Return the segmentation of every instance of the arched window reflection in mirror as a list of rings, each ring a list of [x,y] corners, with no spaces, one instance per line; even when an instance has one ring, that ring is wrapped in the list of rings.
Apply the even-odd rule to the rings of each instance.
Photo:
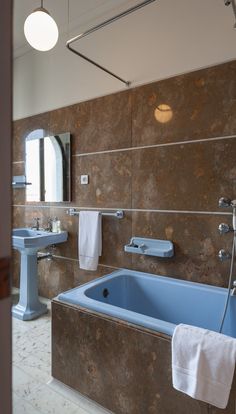
[[[26,187],[26,201],[29,202],[41,201],[50,202],[54,202],[71,201],[71,176],[70,172],[71,164],[71,156],[70,133],[59,134],[54,136],[42,137],[43,133],[43,130],[35,130],[28,135],[25,144],[25,166],[27,182],[32,183]]]

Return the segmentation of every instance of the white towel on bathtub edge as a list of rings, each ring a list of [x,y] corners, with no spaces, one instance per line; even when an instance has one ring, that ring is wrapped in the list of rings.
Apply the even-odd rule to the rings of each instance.
[[[175,329],[172,339],[172,380],[174,388],[194,398],[213,405],[219,408],[224,409],[227,405],[233,378],[236,358],[236,339],[222,334],[188,325],[180,324]]]
[[[89,270],[93,271],[97,270],[98,262],[102,252],[102,229],[101,214],[96,211],[80,211],[79,218],[79,243],[78,247],[79,251],[79,264],[81,269]]]

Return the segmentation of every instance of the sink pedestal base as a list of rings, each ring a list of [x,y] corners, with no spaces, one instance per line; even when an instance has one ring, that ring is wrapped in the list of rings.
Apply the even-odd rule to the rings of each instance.
[[[13,316],[19,319],[24,320],[30,320],[35,319],[43,314],[47,312],[47,306],[39,301],[38,294],[38,283],[37,260],[37,252],[33,249],[24,249],[24,251],[21,251],[21,261],[20,284],[20,296],[19,301],[17,305],[13,307],[12,312]]]

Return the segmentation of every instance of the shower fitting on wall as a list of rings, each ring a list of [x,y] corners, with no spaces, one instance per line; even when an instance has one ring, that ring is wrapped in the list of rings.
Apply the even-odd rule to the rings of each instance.
[[[231,207],[232,209],[232,229],[235,233],[236,231],[236,199],[234,200],[229,199],[229,198],[222,197],[219,199],[218,206],[221,208],[227,208]]]
[[[219,200],[218,205],[221,208],[232,208],[232,226],[229,225],[225,223],[221,223],[218,228],[220,234],[224,234],[232,231],[234,232],[234,236],[235,238],[236,230],[236,200],[229,200],[231,199],[225,197],[221,197]],[[229,259],[233,256],[228,252],[223,249],[221,249],[218,254],[219,259],[223,262],[224,261]],[[234,249],[234,244],[233,247]]]
[[[226,6],[232,5],[232,7],[235,18],[236,20],[236,4],[235,0],[224,0],[225,6]],[[236,28],[236,22],[234,25],[234,28]]]
[[[132,13],[157,0],[146,0],[137,5],[131,8],[130,8],[123,12],[101,23],[74,37],[67,41],[66,45],[69,50],[77,55],[105,72],[111,76],[117,79],[123,83],[128,87],[130,84],[130,82],[123,79],[109,70],[79,52],[73,48],[72,49],[71,44],[96,31]]]

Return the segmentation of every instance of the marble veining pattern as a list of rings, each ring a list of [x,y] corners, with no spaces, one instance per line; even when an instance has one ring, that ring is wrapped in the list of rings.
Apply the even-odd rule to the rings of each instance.
[[[235,414],[235,376],[227,408],[222,410],[192,398],[174,389],[172,385],[171,356],[171,338],[165,335],[104,315],[54,300],[52,304],[52,370],[54,377],[71,387],[88,396],[117,414]]]
[[[235,199],[236,187],[235,153],[236,149],[236,83],[235,78],[236,60],[223,64],[155,82],[132,89],[62,108],[14,122],[13,147],[13,172],[21,175],[24,170],[24,148],[25,137],[34,130],[40,128],[45,135],[70,131],[72,136],[72,202],[68,204],[36,203],[26,204],[24,190],[13,190],[13,227],[31,225],[35,216],[41,217],[41,226],[47,226],[48,217],[58,216],[64,229],[69,232],[68,242],[57,246],[53,263],[39,263],[39,290],[41,295],[51,298],[61,292],[109,272],[114,268],[128,268],[222,286],[226,286],[229,263],[220,263],[217,257],[219,249],[230,249],[231,235],[220,236],[217,229],[220,222],[231,222],[230,216],[216,216],[229,210],[218,209],[218,200],[222,195]],[[80,271],[78,263],[77,235],[78,231],[77,218],[67,216],[65,211],[70,205],[82,209],[125,209],[125,220],[103,219],[103,251],[97,272]],[[167,261],[124,253],[123,247],[134,236],[171,238],[175,244],[175,257]],[[14,252],[14,286],[19,286],[19,255]],[[89,186],[80,185],[81,174],[89,174]],[[170,106],[167,112],[163,111],[162,104]]]

